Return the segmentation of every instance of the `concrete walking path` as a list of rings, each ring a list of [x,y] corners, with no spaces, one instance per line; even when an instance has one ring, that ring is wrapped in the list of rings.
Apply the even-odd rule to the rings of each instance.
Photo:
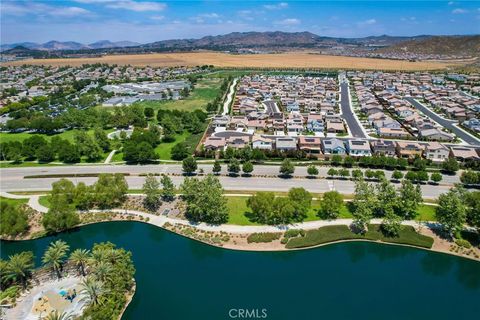
[[[232,84],[229,89],[229,92],[227,96],[227,100],[225,102],[223,106],[223,111],[222,115],[228,115],[229,113],[229,107],[233,98],[234,93],[235,91],[235,87],[238,81],[238,78],[235,78],[232,83]]]
[[[108,164],[112,161],[111,160],[116,152],[118,150],[112,150],[109,154],[104,162],[104,164]]]

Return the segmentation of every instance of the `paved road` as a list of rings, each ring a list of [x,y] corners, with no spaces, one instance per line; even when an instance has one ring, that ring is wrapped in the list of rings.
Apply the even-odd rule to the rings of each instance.
[[[230,87],[228,95],[226,100],[223,106],[223,111],[222,115],[228,115],[229,113],[229,108],[235,91],[235,87],[239,79],[235,78],[232,83]]]
[[[91,166],[34,167],[22,168],[0,168],[0,191],[46,191],[51,189],[51,184],[61,178],[42,178],[24,179],[24,176],[35,175],[62,174],[101,173],[129,173],[126,179],[131,189],[141,189],[144,182],[144,177],[138,175],[144,173],[165,173],[171,175],[173,182],[178,186],[183,180],[181,165],[173,164],[164,164],[160,165],[127,165],[117,166],[113,165]],[[219,179],[226,190],[259,191],[287,191],[293,187],[303,187],[314,193],[321,193],[334,189],[346,194],[352,194],[354,190],[354,182],[347,180],[312,179],[305,179],[307,167],[296,167],[295,178],[287,179],[278,178],[278,166],[256,165],[253,173],[264,177],[236,177],[220,176]],[[425,185],[421,186],[425,198],[437,198],[439,194],[446,192],[455,183],[459,181],[458,175],[456,176],[444,176],[444,185],[437,186]],[[92,177],[80,177],[78,178],[67,178],[77,183],[81,181],[92,185],[98,178]],[[319,167],[319,177],[327,176],[328,167]],[[205,173],[211,173],[212,165],[199,165],[199,169],[203,169]],[[390,177],[391,172],[387,171],[385,176]],[[226,174],[226,165],[222,169]]]
[[[405,100],[412,104],[416,108],[435,121],[444,127],[450,130],[461,139],[467,143],[476,146],[480,146],[480,139],[477,138],[462,130],[454,125],[458,122],[454,120],[450,120],[443,118],[413,98],[411,97],[406,97]]]
[[[368,138],[364,133],[362,129],[361,125],[357,120],[353,112],[352,108],[350,104],[348,83],[343,82],[340,84],[341,90],[341,100],[340,104],[342,112],[342,115],[346,122],[348,126],[353,137],[358,138],[364,138],[362,139]]]

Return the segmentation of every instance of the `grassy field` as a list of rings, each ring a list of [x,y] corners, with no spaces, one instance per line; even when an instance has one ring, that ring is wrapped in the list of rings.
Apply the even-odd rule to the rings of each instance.
[[[246,204],[248,197],[228,196],[227,199],[227,205],[229,209],[229,218],[228,223],[238,225],[257,225],[259,224],[249,220],[250,211]],[[435,221],[435,206],[421,204],[418,209],[418,215],[415,220],[428,221]],[[320,200],[313,200],[311,208],[307,214],[305,221],[312,221],[319,220],[321,219],[316,215],[320,207]],[[347,202],[341,208],[339,216],[340,219],[348,219],[353,217],[350,207]]]
[[[0,135],[0,141],[2,142],[19,141],[21,142],[26,139],[34,135],[39,135],[43,137],[48,140],[55,136],[73,142],[75,133],[81,131],[79,130],[70,130],[56,134],[51,135],[35,133],[24,133],[26,132],[18,133],[9,133],[1,132]],[[87,134],[92,137],[93,137],[94,130],[92,129],[87,131]]]
[[[181,142],[183,142],[192,134],[187,131],[185,131],[181,134],[179,134],[175,135],[175,141],[167,143],[162,142],[155,148],[155,152],[159,155],[161,160],[167,160],[171,159],[171,151],[173,147],[177,144]]]
[[[385,237],[380,229],[380,225],[369,225],[368,230],[364,235],[353,233],[348,226],[342,225],[337,226],[328,226],[313,230],[307,231],[305,237],[298,237],[290,239],[286,245],[287,248],[303,248],[341,240],[360,239],[388,242],[402,244],[412,245],[427,248],[431,248],[433,242],[433,238],[418,234],[412,226],[404,226],[400,232],[398,237]]]
[[[446,62],[427,62],[421,61],[415,62],[396,60],[334,56],[316,54],[304,52],[292,52],[276,54],[256,54],[252,55],[230,54],[218,52],[161,53],[129,55],[109,55],[100,57],[88,58],[53,59],[30,59],[5,63],[5,65],[21,65],[25,64],[38,65],[65,66],[65,65],[78,66],[85,64],[103,63],[108,64],[143,66],[186,66],[213,65],[217,67],[291,68],[360,69],[393,70],[428,70],[443,69],[453,65],[462,65],[466,63]]]
[[[145,101],[137,103],[145,107],[150,107],[156,110],[159,109],[164,109],[186,111],[192,111],[196,109],[205,110],[207,103],[213,101],[220,91],[221,79],[217,78],[207,78],[205,79],[200,79],[195,86],[195,88],[187,98],[179,100],[157,101]]]
[[[28,199],[12,199],[8,198],[0,197],[0,203],[6,203],[13,206],[18,206],[22,204],[26,204],[28,201]]]
[[[39,203],[43,206],[47,207],[48,209],[50,206],[50,196],[48,195],[43,195],[45,196],[40,196],[39,199]]]

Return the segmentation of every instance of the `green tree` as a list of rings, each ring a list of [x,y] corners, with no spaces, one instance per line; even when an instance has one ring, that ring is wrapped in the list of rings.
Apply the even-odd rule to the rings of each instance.
[[[161,182],[162,186],[162,190],[161,192],[162,198],[166,201],[173,201],[175,197],[175,186],[171,178],[164,174],[162,174]]]
[[[294,210],[292,217],[294,220],[299,221],[303,220],[306,216],[311,207],[312,196],[310,192],[301,187],[291,188],[288,193],[288,198],[293,206]]]
[[[160,184],[154,175],[148,174],[143,185],[142,190],[145,195],[144,202],[144,206],[150,210],[155,211],[161,204],[161,197]]]
[[[417,173],[412,171],[408,171],[405,175],[405,179],[410,180],[408,181],[414,182],[418,180],[417,175]]]
[[[351,171],[353,180],[359,180],[363,178],[363,171],[359,169],[355,169]]]
[[[460,177],[460,180],[463,184],[468,185],[472,185],[479,184],[480,182],[480,175],[477,173],[471,170],[463,171]]]
[[[294,173],[295,169],[295,168],[292,162],[288,159],[284,159],[281,164],[280,169],[279,171],[281,175],[286,176],[290,176]]]
[[[29,227],[28,220],[28,215],[23,207],[11,205],[5,202],[0,202],[0,234],[10,236],[16,236],[23,233],[27,231]]]
[[[442,179],[442,174],[438,172],[435,172],[431,174],[430,179],[430,180],[436,184],[438,184]]]
[[[87,263],[90,259],[90,251],[85,249],[76,249],[70,254],[69,261],[70,261],[76,265],[82,276],[85,276],[85,267]]]
[[[104,286],[102,282],[96,280],[92,277],[88,277],[82,281],[81,286],[82,288],[80,292],[81,297],[80,301],[86,302],[84,304],[96,306],[97,305],[102,305],[103,301],[101,297],[105,292]]]
[[[419,204],[423,201],[422,196],[421,190],[419,185],[414,186],[412,182],[408,180],[403,180],[399,190],[399,194],[396,211],[403,219],[407,220],[411,220],[415,218],[418,213],[417,211]]]
[[[335,168],[331,168],[327,171],[327,175],[333,178],[334,177],[338,174],[338,172]]]
[[[346,156],[343,161],[343,165],[347,167],[351,167],[355,164],[355,160],[354,158],[350,156]]]
[[[401,180],[403,178],[403,174],[402,172],[398,170],[394,170],[392,174],[392,178],[397,181]]]
[[[234,158],[233,159],[232,158],[228,164],[227,169],[230,175],[236,176],[240,171],[240,164],[238,160]]]
[[[212,170],[215,175],[218,175],[221,171],[221,166],[220,162],[216,160],[214,163],[213,168]]]
[[[309,165],[307,168],[307,172],[310,177],[314,177],[318,175],[319,174],[319,170],[313,165]]]
[[[475,191],[471,192],[465,192],[465,203],[466,209],[467,221],[470,225],[476,227],[478,231],[480,228],[480,191]]]
[[[350,171],[347,169],[341,168],[343,169],[341,169],[338,171],[339,175],[343,178],[346,178],[350,176]]]
[[[34,257],[32,252],[28,251],[29,252],[23,252],[9,256],[9,260],[6,265],[4,272],[2,272],[2,278],[19,283],[25,289],[27,286],[28,279],[31,277],[34,267]]]
[[[42,258],[42,263],[46,266],[51,267],[57,275],[58,279],[62,278],[61,277],[61,272],[66,256],[67,258],[67,253],[69,249],[69,245],[65,242],[61,240],[56,241],[51,243],[45,252]]]
[[[451,190],[447,193],[441,194],[438,199],[438,205],[435,212],[438,222],[441,223],[445,231],[446,231],[452,236],[454,236],[461,231],[466,221],[466,211],[465,206],[457,191]]]
[[[413,166],[416,170],[420,171],[424,171],[426,168],[426,161],[421,158],[421,157],[417,155],[414,160],[413,162]]]
[[[338,216],[343,205],[343,196],[339,192],[335,191],[330,191],[323,194],[322,200],[320,204],[320,208],[318,212],[319,217],[326,219],[334,219],[338,218]]]
[[[428,181],[428,173],[425,171],[419,171],[415,174],[417,174],[417,180],[420,182],[424,182]]]
[[[48,143],[42,136],[36,135],[34,135],[24,140],[22,146],[22,154],[29,160],[35,159],[36,157],[37,151],[47,145]]]
[[[372,209],[369,207],[367,202],[359,202],[355,205],[355,209],[352,213],[353,217],[353,223],[352,221],[353,228],[359,232],[364,233],[366,230],[369,222],[372,217]]]
[[[171,152],[171,156],[173,160],[178,160],[178,161],[182,160],[186,158],[190,155],[190,153],[186,144],[187,143],[181,142],[179,143],[178,143],[172,148]]]
[[[258,192],[247,200],[247,205],[252,211],[253,217],[254,215],[256,221],[263,223],[267,223],[270,219],[273,213],[273,204],[275,200],[275,196],[273,192]]]
[[[385,214],[383,221],[382,220],[381,228],[384,234],[389,237],[398,237],[402,227],[401,222],[401,218],[392,211],[394,210],[390,208]]]
[[[181,186],[183,197],[187,204],[186,215],[188,218],[194,221],[211,223],[216,224],[224,223],[228,221],[228,210],[225,197],[223,195],[223,189],[218,178],[212,175],[208,175],[202,180],[194,178],[186,178]]]
[[[243,163],[242,168],[243,173],[250,176],[254,169],[253,164],[249,161],[247,161]]]
[[[125,200],[128,189],[128,185],[123,174],[119,173],[113,174],[100,174],[97,181],[93,186],[92,191],[94,195],[94,200],[96,205],[102,209],[115,207],[121,203]]]
[[[332,156],[331,161],[332,165],[338,166],[339,165],[342,163],[342,157],[339,155],[336,154]]]
[[[94,131],[94,136],[95,140],[98,145],[103,151],[103,152],[107,152],[110,151],[111,146],[110,145],[110,141],[107,136],[106,132],[101,128],[100,127],[96,127]]]
[[[47,232],[58,232],[72,228],[80,223],[80,219],[78,215],[73,207],[68,201],[66,195],[60,195],[62,196],[50,197],[50,207],[47,213],[43,214],[42,223]]]
[[[378,216],[386,216],[388,212],[393,211],[397,204],[398,200],[395,187],[387,180],[383,180],[378,184],[376,185],[377,197],[378,200],[377,205],[376,212]]]
[[[182,163],[182,168],[185,174],[190,175],[196,171],[197,169],[197,163],[195,159],[191,156],[190,156],[186,158],[185,158]]]
[[[457,171],[459,170],[459,164],[457,160],[453,157],[451,157],[447,159],[442,163],[442,170],[447,173],[449,174],[453,174]]]
[[[55,153],[54,149],[51,144],[46,144],[41,148],[37,149],[36,154],[36,156],[39,162],[47,163],[53,161],[55,158]]]

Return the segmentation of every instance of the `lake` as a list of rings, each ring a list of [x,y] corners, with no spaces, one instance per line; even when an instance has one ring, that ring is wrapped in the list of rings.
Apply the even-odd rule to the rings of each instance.
[[[91,248],[94,242],[110,241],[132,252],[136,270],[137,292],[122,319],[223,319],[240,318],[241,310],[247,309],[251,317],[274,319],[472,319],[478,316],[478,304],[480,300],[480,263],[462,258],[413,248],[362,242],[341,243],[308,250],[283,252],[251,252],[231,251],[206,245],[177,235],[156,227],[138,222],[110,222],[86,226],[60,235],[22,242],[1,242],[1,258],[25,250],[34,251],[38,265],[44,251],[51,241],[61,239],[70,244],[71,248]]]

